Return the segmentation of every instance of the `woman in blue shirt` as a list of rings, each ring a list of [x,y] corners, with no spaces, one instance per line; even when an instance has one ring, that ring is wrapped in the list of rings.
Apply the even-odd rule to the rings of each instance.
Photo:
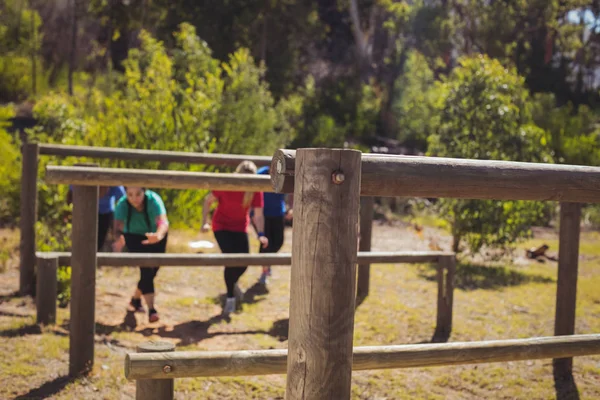
[[[125,195],[125,190],[123,186],[110,186],[112,187],[101,186],[99,190],[98,217],[98,237],[97,250],[100,251],[104,244],[108,230],[112,222],[116,203]],[[70,185],[67,197],[67,203],[72,204],[72,188]]]

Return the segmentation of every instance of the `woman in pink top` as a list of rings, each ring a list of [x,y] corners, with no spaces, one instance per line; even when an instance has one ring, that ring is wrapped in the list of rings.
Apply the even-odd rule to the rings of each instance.
[[[249,253],[249,244],[247,231],[250,220],[249,212],[253,209],[253,221],[256,227],[259,240],[264,248],[268,246],[268,239],[264,236],[263,192],[237,192],[213,191],[205,198],[203,210],[203,223],[202,232],[208,232],[211,228],[208,219],[210,208],[214,202],[219,202],[212,218],[212,229],[220,248],[223,253]],[[236,292],[240,292],[237,282],[246,270],[247,266],[241,267],[225,267],[224,276],[227,289],[227,298],[223,313],[227,315],[235,311],[236,307]],[[243,161],[236,169],[236,173],[256,174],[257,168],[255,164],[249,161]]]

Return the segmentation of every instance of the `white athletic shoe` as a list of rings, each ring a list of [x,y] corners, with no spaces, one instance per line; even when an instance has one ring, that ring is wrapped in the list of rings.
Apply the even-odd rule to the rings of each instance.
[[[236,298],[234,297],[232,298],[227,298],[226,301],[225,306],[223,310],[223,314],[227,315],[235,312],[236,308]]]
[[[260,277],[258,282],[262,285],[266,285],[267,283],[268,273],[264,272],[263,271]]]

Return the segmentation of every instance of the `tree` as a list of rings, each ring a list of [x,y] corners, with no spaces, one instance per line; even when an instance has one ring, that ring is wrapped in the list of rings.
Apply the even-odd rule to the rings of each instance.
[[[459,59],[459,64],[444,85],[444,96],[440,126],[435,134],[429,138],[429,155],[463,158],[539,162],[551,162],[552,158],[547,148],[544,131],[533,124],[530,112],[530,100],[522,78],[512,69],[505,69],[500,62],[481,55]],[[484,245],[505,247],[527,235],[532,224],[542,221],[547,213],[547,204],[536,202],[512,201],[443,200],[439,203],[443,214],[452,225],[453,251],[459,251],[461,242],[464,238],[472,251],[477,251]]]

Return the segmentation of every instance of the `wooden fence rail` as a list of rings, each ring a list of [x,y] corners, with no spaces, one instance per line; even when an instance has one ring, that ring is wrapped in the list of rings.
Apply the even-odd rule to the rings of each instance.
[[[480,160],[456,159],[447,158],[364,154],[362,158],[361,196],[370,196],[486,199],[505,200],[533,200],[587,203],[600,202],[600,167]],[[278,150],[273,157],[271,169],[271,177],[275,191],[285,193],[293,193],[296,150]]]
[[[84,146],[49,144],[39,144],[39,154],[65,157],[70,156],[132,161],[154,161],[164,163],[179,163],[200,164],[235,167],[241,162],[247,160],[254,162],[258,166],[265,166],[270,164],[271,160],[270,156],[245,155],[235,154],[202,153],[194,152],[170,151],[150,150]]]
[[[133,169],[107,168],[101,168],[70,166],[47,166],[45,181],[52,184],[68,184],[84,186],[109,186],[113,185],[138,186],[156,188],[185,189],[194,189],[236,191],[254,191],[267,192],[272,191],[270,179],[268,175],[257,175],[226,173],[197,172]]]
[[[404,345],[355,347],[353,351],[352,369],[356,371],[363,370],[431,367],[558,358],[592,355],[600,355],[600,334],[595,334],[503,340],[430,344],[412,344]],[[127,379],[164,379],[219,376],[245,376],[279,374],[285,374],[288,350],[276,350],[232,351],[198,351],[150,353],[128,353],[125,358],[125,375]]]
[[[290,253],[233,254],[224,254],[220,253],[210,254],[139,253],[97,253],[97,266],[117,267],[128,266],[153,267],[159,265],[163,267],[178,267],[191,266],[195,267],[244,266],[251,265],[255,266],[268,265],[290,266],[292,257]],[[357,252],[357,259],[359,263],[438,263],[444,257],[453,258],[455,254],[448,252]],[[71,252],[37,252],[38,258],[56,257],[60,266],[70,266],[72,259]]]

